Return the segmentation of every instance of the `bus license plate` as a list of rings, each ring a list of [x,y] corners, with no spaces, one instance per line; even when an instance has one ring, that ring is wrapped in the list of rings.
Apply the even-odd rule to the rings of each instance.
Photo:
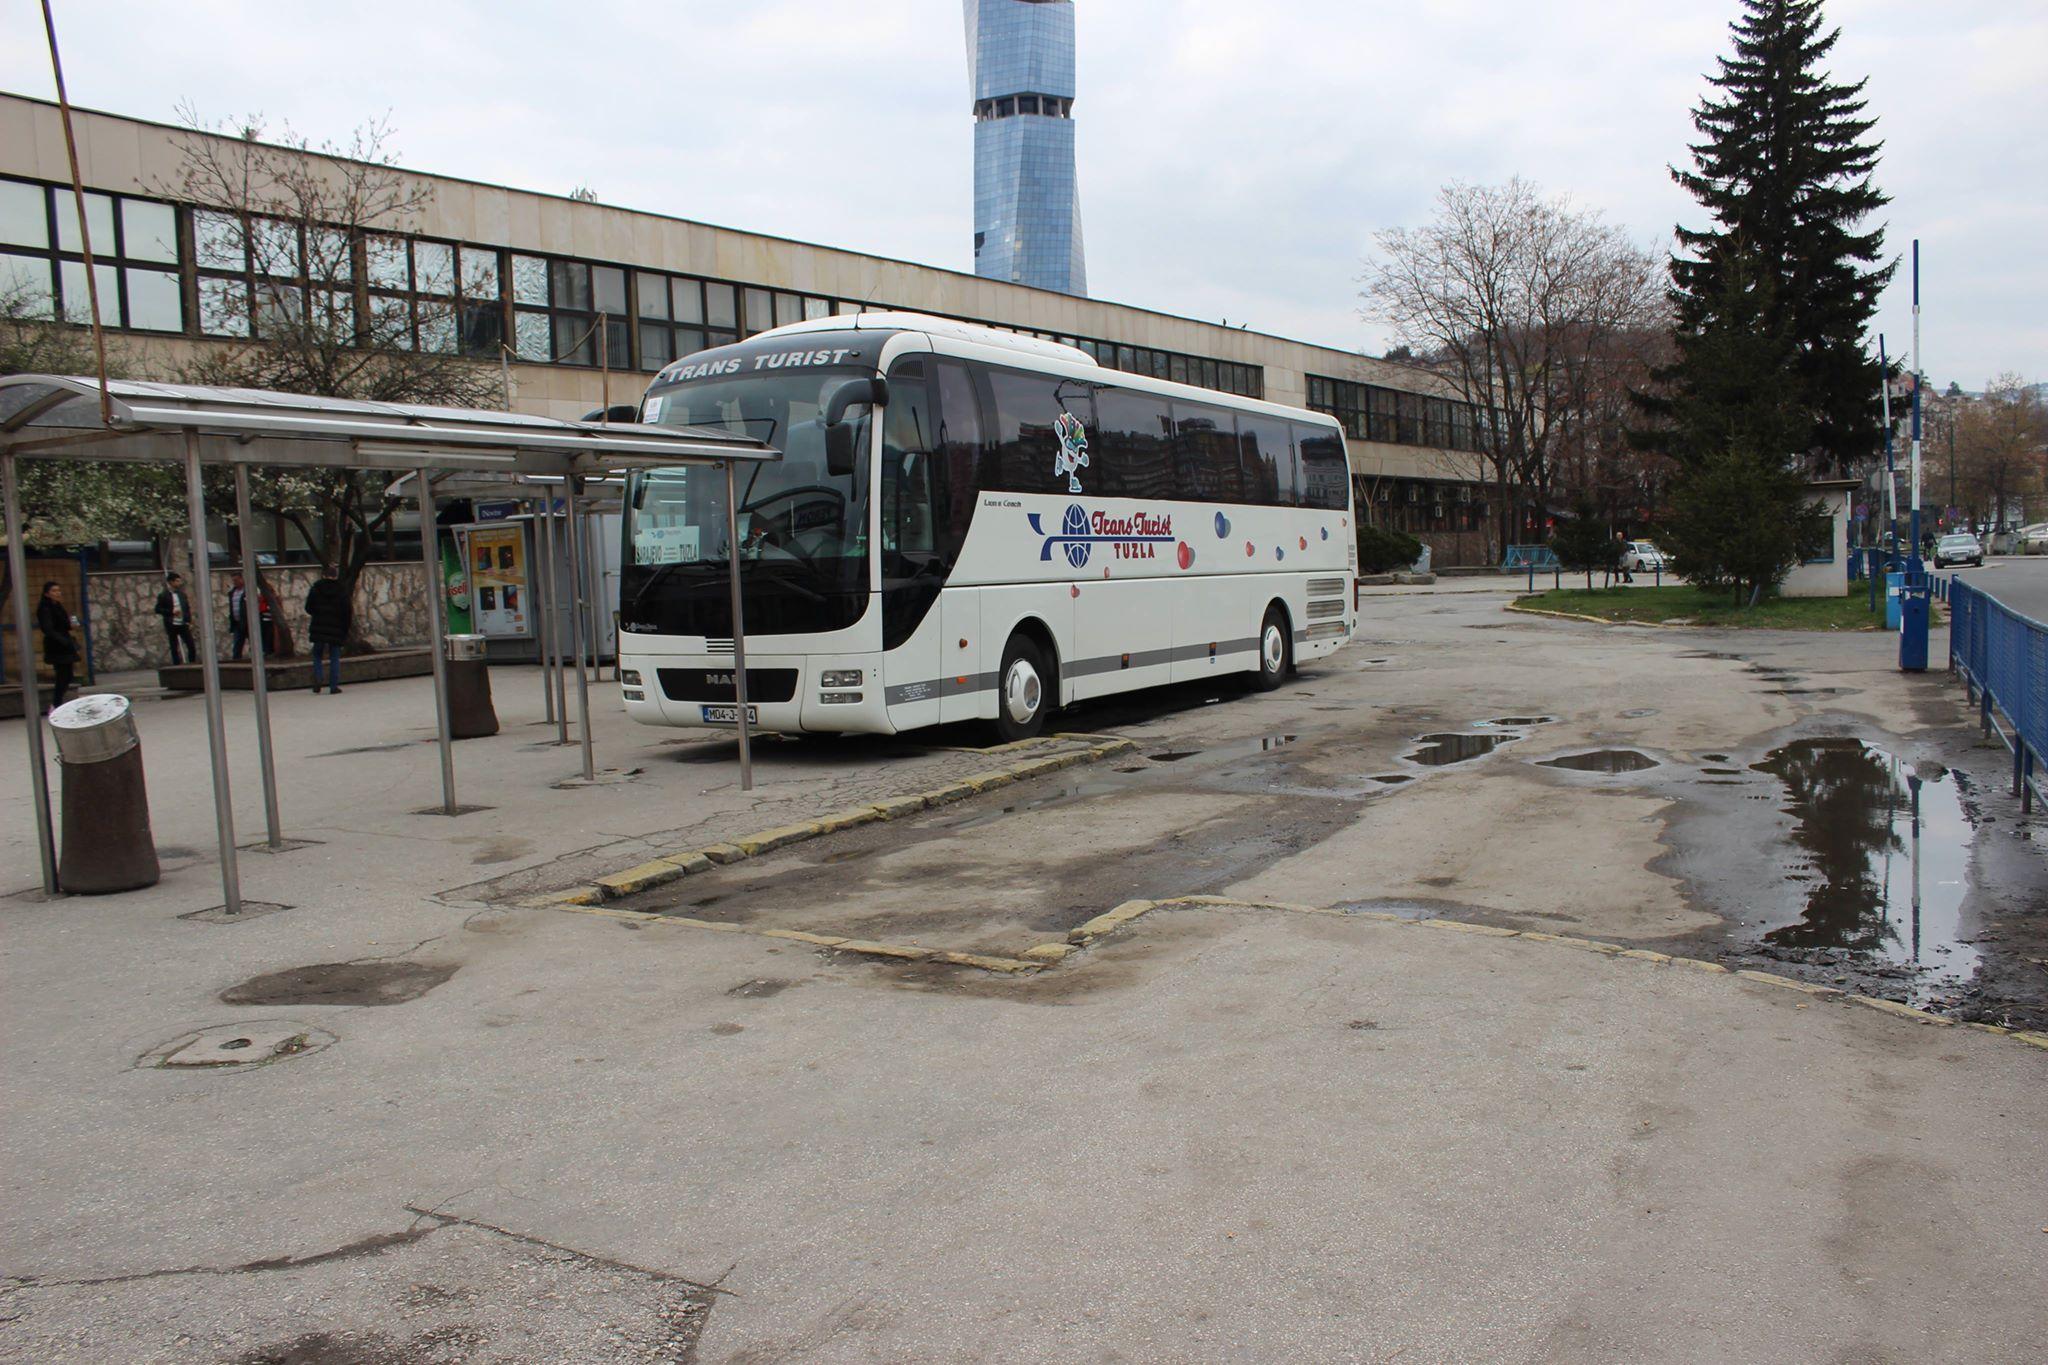
[[[701,710],[702,722],[710,724],[738,724],[737,705],[702,705]],[[750,704],[747,708],[747,721],[750,725],[758,723],[758,708]]]

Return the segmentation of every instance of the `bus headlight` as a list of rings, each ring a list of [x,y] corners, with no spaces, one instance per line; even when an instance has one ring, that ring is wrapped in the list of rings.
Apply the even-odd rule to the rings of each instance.
[[[642,687],[642,676],[638,670],[621,668],[618,673],[618,680],[623,686],[634,687]]]
[[[863,681],[862,670],[826,670],[821,675],[821,687],[825,689],[839,689],[860,687]]]
[[[863,694],[859,692],[823,692],[820,697],[821,704],[831,705],[842,704],[857,704],[861,702]]]

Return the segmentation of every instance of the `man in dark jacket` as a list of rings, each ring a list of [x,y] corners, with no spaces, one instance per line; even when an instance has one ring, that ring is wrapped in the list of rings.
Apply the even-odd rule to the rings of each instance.
[[[36,611],[36,623],[42,635],[43,654],[53,673],[51,709],[61,706],[73,684],[74,668],[79,651],[72,634],[73,620],[63,601],[60,585],[54,581],[46,581]],[[25,693],[32,698],[34,690],[34,679],[31,671]]]
[[[313,664],[312,690],[316,695],[322,690],[323,664],[330,693],[339,694],[341,650],[349,635],[352,615],[352,603],[340,585],[335,567],[323,566],[322,577],[312,585],[305,602]]]
[[[156,600],[154,611],[162,620],[169,647],[171,663],[196,662],[196,647],[191,630],[191,605],[180,574],[173,572],[166,575],[166,586]],[[180,649],[182,641],[183,657]]]
[[[247,592],[243,574],[235,573],[232,577],[228,600],[228,617],[231,634],[231,659],[242,660],[246,646],[248,634],[247,613]]]

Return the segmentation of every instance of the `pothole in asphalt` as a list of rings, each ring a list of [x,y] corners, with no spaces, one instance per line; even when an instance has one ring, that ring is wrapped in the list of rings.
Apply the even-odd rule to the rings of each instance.
[[[1552,723],[1555,718],[1550,716],[1539,715],[1535,716],[1507,716],[1479,722],[1478,727],[1523,728]]]
[[[1474,759],[1489,754],[1500,745],[1520,739],[1520,735],[1500,733],[1496,734],[1431,733],[1419,736],[1417,741],[1425,747],[1406,756],[1407,761],[1430,767],[1445,766]]]
[[[1404,784],[1413,781],[1412,775],[1404,774],[1385,774],[1373,776],[1372,780],[1377,783],[1390,786]]]
[[[1147,755],[1152,761],[1166,763],[1177,762],[1194,756],[1197,751],[1191,750],[1184,750],[1180,751],[1165,751]]]
[[[1658,761],[1634,750],[1599,750],[1585,753],[1561,756],[1541,761],[1540,766],[1609,775],[1639,771],[1658,766]]]
[[[769,998],[798,983],[789,979],[765,978],[746,981],[728,990],[725,994],[730,997],[745,998]]]
[[[323,1029],[291,1020],[273,1019],[235,1022],[189,1031],[158,1045],[136,1060],[139,1067],[211,1069],[244,1068],[320,1050],[336,1042],[336,1035]]]
[[[1625,710],[1619,713],[1622,718],[1646,718],[1659,714],[1658,708],[1652,708],[1644,707]]]
[[[380,962],[315,964],[258,975],[221,991],[218,998],[224,1003],[234,1005],[307,1005],[380,1006],[400,1004],[416,999],[449,979],[458,969],[453,965],[392,961]]]
[[[1728,776],[1739,775],[1741,770],[1736,768],[1716,766],[1702,767],[1700,770],[1703,774],[1715,776]]]

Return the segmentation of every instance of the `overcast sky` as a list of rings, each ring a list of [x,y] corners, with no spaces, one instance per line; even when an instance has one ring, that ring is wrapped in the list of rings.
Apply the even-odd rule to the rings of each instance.
[[[317,138],[342,137],[367,116],[389,110],[407,166],[562,194],[586,184],[608,203],[971,270],[971,126],[959,0],[779,0],[539,3],[355,0],[348,4],[59,0],[70,94],[79,105],[165,120],[182,100],[219,119],[259,112]],[[1377,229],[1424,222],[1440,184],[1524,176],[1600,211],[1660,252],[1679,218],[1698,219],[1665,170],[1686,155],[1689,121],[1736,0],[1408,0],[1079,0],[1078,143],[1089,282],[1094,296],[1375,353],[1388,341],[1357,318],[1357,277]],[[2001,369],[2048,378],[2048,0],[1831,0],[1838,76],[1865,77],[1886,149],[1880,173],[1894,250],[1922,239],[1925,366],[1972,389]],[[47,97],[53,90],[30,0],[6,0],[13,19],[0,37],[0,87]],[[1879,321],[1895,354],[1905,348],[1911,319],[1902,270]]]

